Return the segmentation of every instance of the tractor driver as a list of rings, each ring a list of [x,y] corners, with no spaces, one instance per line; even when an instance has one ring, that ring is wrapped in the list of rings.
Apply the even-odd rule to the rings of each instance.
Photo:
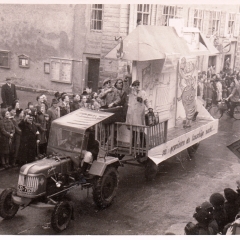
[[[95,133],[93,128],[90,128],[86,130],[89,134],[89,137],[87,146],[86,150],[83,150],[84,156],[83,160],[81,162],[81,172],[84,176],[85,175],[87,170],[91,165],[94,160],[97,160],[97,158],[99,151],[99,143],[96,139],[95,141]]]

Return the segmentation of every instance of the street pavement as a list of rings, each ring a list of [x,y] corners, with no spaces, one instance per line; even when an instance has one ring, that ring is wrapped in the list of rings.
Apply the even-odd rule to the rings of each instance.
[[[209,199],[210,195],[215,192],[223,193],[223,189],[228,187],[236,189],[236,181],[240,179],[240,160],[226,146],[240,139],[240,121],[232,119],[224,115],[219,124],[219,132],[215,135],[201,142],[197,152],[192,160],[188,159],[186,153],[182,153],[182,163],[175,157],[162,162],[160,166],[160,171],[154,182],[149,182],[145,181],[143,168],[127,165],[123,167],[119,167],[120,180],[117,196],[114,202],[109,208],[99,211],[95,206],[92,199],[91,190],[81,190],[81,188],[73,189],[68,195],[74,206],[74,210],[75,220],[71,221],[69,227],[59,235],[163,235],[170,232],[178,235],[182,235],[185,224],[190,221],[194,222],[193,215],[196,206]],[[52,210],[26,208],[19,211],[13,219],[9,220],[0,220],[0,234],[5,235],[56,235],[50,225],[51,216]],[[5,170],[0,172],[0,191],[7,187],[16,187],[19,168]]]

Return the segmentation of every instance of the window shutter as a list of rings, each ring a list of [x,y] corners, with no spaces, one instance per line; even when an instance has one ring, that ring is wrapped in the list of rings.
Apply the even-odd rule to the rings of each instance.
[[[194,23],[193,25],[194,19],[194,9],[193,8],[189,8],[188,18],[188,22],[187,26],[190,27],[194,27]]]
[[[157,15],[156,17],[157,9],[157,5],[153,4],[151,6],[151,15],[150,16],[151,20],[150,21],[150,25],[156,25],[156,19]]]
[[[210,34],[208,34],[209,32],[209,27],[211,27],[210,20],[210,11],[204,11],[203,20],[203,33],[205,36]]]
[[[130,33],[136,28],[137,22],[137,4],[130,4],[130,8],[129,21],[129,33]]]
[[[165,6],[161,5],[157,5],[157,24],[158,26],[162,26],[163,25],[162,21],[163,7]]]
[[[221,12],[220,25],[220,36],[223,37],[226,35],[227,20],[227,13],[225,12]]]
[[[177,6],[176,14],[176,18],[183,18],[183,7],[179,7]]]
[[[234,26],[234,30],[233,35],[234,37],[238,37],[239,33],[240,21],[240,14],[236,14]]]

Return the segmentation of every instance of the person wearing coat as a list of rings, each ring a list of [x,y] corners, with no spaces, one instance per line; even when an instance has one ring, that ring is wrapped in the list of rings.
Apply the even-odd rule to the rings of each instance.
[[[47,130],[46,122],[44,114],[44,108],[43,106],[41,107],[38,106],[37,108],[36,123],[38,127],[40,134],[39,151],[40,154],[46,154],[47,146],[47,138],[46,134]]]
[[[136,125],[145,125],[145,106],[148,110],[152,109],[149,104],[147,97],[146,92],[142,90],[140,90],[139,85],[140,87],[140,82],[137,80],[135,80],[132,84],[133,90],[132,88],[132,92],[129,95],[128,108],[127,112],[126,121],[127,124]]]
[[[15,100],[17,100],[17,96],[16,87],[12,82],[11,84],[11,78],[6,78],[6,84],[3,85],[1,90],[1,94],[2,100],[4,105],[8,107],[11,107]]]
[[[11,149],[10,160],[12,168],[17,166],[16,162],[17,162],[18,151],[19,149],[22,132],[18,125],[22,119],[23,114],[21,115],[19,114],[23,113],[23,110],[21,109],[16,109],[18,110],[12,109],[10,113],[11,113],[12,118],[11,119],[15,128],[15,133],[14,135],[12,144]]]
[[[52,105],[47,111],[48,116],[49,114],[49,122],[51,126],[52,121],[60,117],[60,108],[58,107],[58,103],[59,103],[57,99],[53,98],[55,99],[52,99]]]
[[[15,127],[10,118],[11,116],[9,111],[2,111],[2,117],[3,117],[0,124],[1,140],[1,150],[0,148],[2,165],[5,169],[8,169],[10,167],[9,162],[10,149],[14,135],[15,131]]]
[[[127,111],[128,107],[128,99],[127,92],[123,89],[123,85],[124,83],[122,79],[117,79],[115,84],[114,85],[114,86],[117,90],[120,97],[119,107],[120,106],[124,107],[123,108],[122,115],[122,119],[118,121],[122,121],[125,122],[126,118]]]
[[[116,88],[112,86],[111,79],[108,78],[103,81],[103,88],[98,97],[99,97],[100,100],[102,100],[104,105],[101,107],[106,107],[111,108],[119,105],[119,104],[121,100],[119,94],[119,93]]]
[[[68,95],[64,93],[63,95],[62,93],[61,101],[62,99],[62,104],[59,106],[60,110],[60,115],[61,117],[69,113],[70,113],[69,97]]]
[[[76,110],[80,108],[80,98],[79,94],[74,94],[73,96],[73,100],[74,101],[70,102],[70,110],[71,112]]]
[[[145,91],[141,90],[140,91],[139,85],[140,87],[140,82],[136,79],[132,84],[133,89],[129,95],[128,107],[127,112],[126,119],[126,123],[132,125],[146,125],[145,120],[145,106],[149,111],[153,111],[148,102],[147,96]],[[133,146],[140,144],[141,145],[145,145],[146,141],[144,135],[143,128],[137,127],[133,127],[133,135],[132,142]]]
[[[28,113],[25,117],[23,121],[19,123],[19,127],[22,131],[22,134],[18,158],[19,156],[19,162],[21,165],[32,162],[34,161],[37,154],[37,145],[40,141],[39,133],[38,128],[34,122],[33,120],[33,116]]]
[[[24,114],[23,113],[23,109],[17,109],[16,112],[15,117],[13,114],[13,118],[12,120],[15,127],[15,133],[14,135],[12,147],[13,151],[12,161],[11,163],[14,168],[18,163],[17,162],[19,150],[21,139],[22,132],[20,128],[19,127],[19,123],[24,120],[23,119]],[[12,113],[13,109],[11,112]]]
[[[79,104],[80,108],[86,108],[90,109],[91,107],[91,103],[88,102],[88,98],[87,95],[82,95],[81,98],[81,100]]]

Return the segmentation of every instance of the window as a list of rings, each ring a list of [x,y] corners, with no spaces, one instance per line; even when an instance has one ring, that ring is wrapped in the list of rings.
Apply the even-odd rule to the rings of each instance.
[[[91,29],[94,30],[102,30],[102,26],[103,12],[103,4],[92,4],[91,15]]]
[[[219,35],[220,25],[220,23],[221,13],[216,11],[211,11],[210,13],[209,30],[208,35]]]
[[[50,66],[51,80],[53,81],[65,83],[71,83],[72,79],[72,60],[55,58],[52,58],[50,61]]]
[[[235,15],[234,13],[229,13],[228,26],[228,34],[233,34],[234,29]]]
[[[3,68],[10,68],[10,52],[8,51],[0,51],[0,67]]]
[[[149,25],[150,23],[150,4],[138,4],[137,9],[137,21],[138,23],[140,19],[142,23],[144,25]]]
[[[25,55],[20,55],[18,56],[19,60],[19,67],[25,68],[29,68],[29,57]]]
[[[203,20],[203,10],[195,9],[194,10],[194,27],[199,28],[200,32],[202,30]]]
[[[44,73],[49,74],[50,74],[50,63],[46,63],[45,61],[44,66]]]
[[[163,8],[162,21],[162,25],[165,26],[169,26],[169,19],[174,18],[176,18],[176,14],[177,10],[176,6],[164,6]]]

